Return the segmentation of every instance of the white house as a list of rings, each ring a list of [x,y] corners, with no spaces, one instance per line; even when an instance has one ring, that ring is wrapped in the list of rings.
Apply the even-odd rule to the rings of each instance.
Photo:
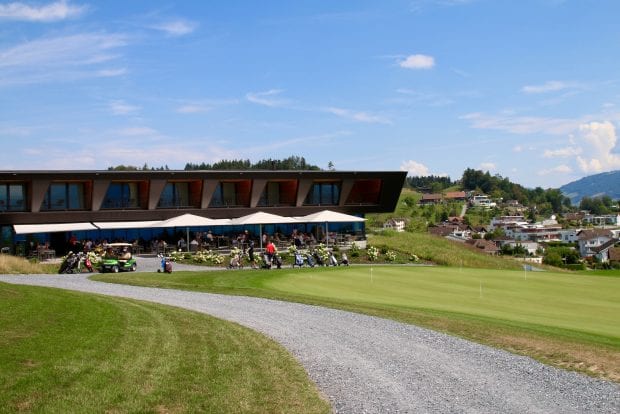
[[[386,229],[390,229],[394,230],[398,232],[404,232],[405,230],[405,224],[406,224],[404,219],[389,219],[383,224],[383,228]]]
[[[603,229],[593,229],[589,230],[583,230],[578,234],[579,250],[581,257],[588,257],[597,255],[599,252],[599,248],[614,239],[611,231]]]

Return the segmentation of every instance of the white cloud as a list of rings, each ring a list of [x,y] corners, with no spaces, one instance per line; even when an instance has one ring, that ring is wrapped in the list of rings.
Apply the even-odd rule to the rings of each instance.
[[[70,5],[68,1],[61,0],[47,5],[36,7],[20,2],[16,2],[4,4],[0,4],[0,20],[12,20],[36,22],[52,22],[77,17],[84,13],[88,8],[85,6]]]
[[[435,65],[435,61],[434,57],[427,55],[419,54],[415,54],[407,57],[399,62],[399,66],[403,68],[410,69],[432,69]]]
[[[332,107],[328,107],[324,109],[324,110],[339,117],[359,122],[366,123],[391,124],[390,120],[382,116],[371,114],[366,112],[354,111],[347,109]]]
[[[125,68],[119,68],[115,69],[102,69],[96,72],[97,76],[102,77],[112,77],[121,76],[127,73],[127,69]]]
[[[581,148],[569,146],[569,147],[562,148],[553,150],[545,150],[542,157],[548,158],[564,157],[563,158],[579,155],[582,151]]]
[[[122,100],[117,100],[109,102],[109,107],[111,111],[114,115],[127,115],[139,111],[141,108],[138,106],[128,104]]]
[[[270,107],[276,107],[285,105],[289,102],[284,99],[279,99],[275,98],[283,92],[283,90],[277,89],[273,89],[263,92],[259,92],[253,93],[251,92],[246,94],[246,99],[253,103]]]
[[[545,176],[553,174],[567,174],[572,172],[572,170],[569,166],[565,165],[559,165],[553,168],[540,170],[537,174],[540,176]]]
[[[469,121],[472,128],[504,131],[516,134],[525,134],[544,133],[554,135],[565,135],[573,131],[579,127],[580,121],[572,119],[519,116],[509,113],[504,113],[500,115],[491,115],[483,113],[471,113],[459,117],[464,120]]]
[[[0,85],[24,84],[57,81],[67,81],[89,77],[105,76],[110,69],[101,67],[102,63],[108,62],[120,58],[117,54],[111,53],[127,44],[126,36],[118,34],[94,33],[84,33],[67,36],[51,37],[25,42],[7,49],[0,49]]]
[[[194,22],[182,19],[176,19],[151,26],[151,28],[165,32],[167,35],[176,37],[186,35],[192,33],[198,26],[198,24]]]
[[[574,88],[574,84],[570,84],[565,82],[559,81],[549,81],[541,85],[527,85],[522,88],[522,92],[528,94],[538,94],[559,91],[570,88]]]
[[[160,136],[159,132],[153,128],[147,127],[127,127],[117,131],[118,134],[124,136]]]
[[[480,164],[479,168],[484,171],[492,171],[496,170],[496,164],[491,162],[484,162]]]
[[[523,151],[523,147],[521,145],[517,145],[513,147],[512,151],[516,153],[522,152]]]
[[[413,160],[409,160],[403,162],[400,167],[400,171],[407,171],[409,176],[427,176],[431,175],[428,167],[424,165]]]
[[[188,104],[178,107],[176,111],[179,113],[187,114],[202,113],[208,112],[214,109],[210,106],[203,105],[197,104]]]
[[[580,125],[580,135],[574,139],[579,139],[583,142],[581,146],[583,153],[576,160],[579,167],[584,173],[597,173],[609,170],[620,168],[620,156],[617,152],[618,139],[614,125],[608,121],[603,122],[592,122]]]

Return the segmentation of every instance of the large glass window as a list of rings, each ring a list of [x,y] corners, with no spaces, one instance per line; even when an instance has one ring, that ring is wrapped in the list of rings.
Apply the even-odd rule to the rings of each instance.
[[[83,210],[85,207],[84,192],[84,183],[52,183],[49,187],[44,201],[42,206],[42,210]]]
[[[313,184],[313,186],[306,199],[304,204],[311,205],[338,205],[340,196],[340,182],[318,182]]]
[[[138,183],[111,183],[108,189],[103,203],[102,208],[107,209],[130,208],[135,208],[139,207],[138,187]]]
[[[167,184],[162,192],[158,206],[160,208],[171,208],[186,207],[190,206],[189,197],[189,183],[185,182],[175,182]]]
[[[229,181],[222,181],[218,183],[214,190],[209,203],[209,208],[228,207],[249,207],[252,184],[252,180],[233,180]]]
[[[0,184],[0,211],[25,211],[25,184]]]

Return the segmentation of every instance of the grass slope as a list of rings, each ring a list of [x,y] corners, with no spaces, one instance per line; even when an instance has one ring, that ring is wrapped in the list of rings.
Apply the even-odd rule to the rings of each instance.
[[[79,412],[149,412],[168,413],[189,412],[222,413],[307,412],[328,413],[330,409],[292,356],[272,341],[245,328],[203,315],[155,304],[42,288],[0,284],[0,407],[2,412],[37,412],[56,413]]]
[[[511,271],[438,267],[382,266],[368,266],[355,266],[350,268],[286,269],[279,271],[220,271],[200,273],[97,275],[94,279],[122,283],[265,297],[335,307],[422,325],[534,357],[548,363],[620,381],[620,326],[617,322],[620,311],[620,279],[595,276],[568,275],[564,273]]]
[[[368,243],[379,248],[383,247],[400,252],[406,255],[415,254],[422,260],[440,265],[473,268],[504,269],[511,269],[516,270],[521,268],[522,264],[510,258],[489,255],[462,243],[452,241],[425,233],[397,232],[389,232],[385,235],[377,234],[368,236]]]

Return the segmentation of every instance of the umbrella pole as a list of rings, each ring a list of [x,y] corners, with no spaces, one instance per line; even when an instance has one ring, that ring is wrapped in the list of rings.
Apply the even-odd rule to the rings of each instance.
[[[328,224],[326,221],[325,226],[325,233],[326,247],[330,246],[329,245],[329,235],[328,228]]]
[[[262,242],[262,224],[259,224],[259,241],[260,251],[262,252],[263,247]]]
[[[186,245],[187,252],[191,251],[190,250],[190,246],[189,233],[189,227],[187,227],[186,230],[187,234]]]

